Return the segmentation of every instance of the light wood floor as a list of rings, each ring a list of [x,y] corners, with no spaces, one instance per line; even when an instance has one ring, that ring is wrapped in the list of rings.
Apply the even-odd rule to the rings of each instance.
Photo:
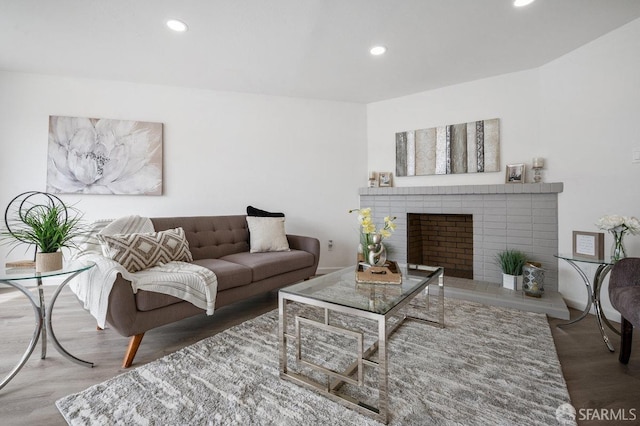
[[[82,310],[71,292],[66,288],[57,301],[53,317],[53,325],[56,335],[66,349],[80,358],[96,362],[95,368],[80,367],[63,357],[50,344],[47,359],[40,359],[40,346],[14,379],[0,391],[0,425],[66,425],[53,402],[60,398],[125,372],[120,366],[128,340],[109,329],[98,332],[91,316]],[[589,316],[576,324],[563,329],[554,327],[560,320],[549,320],[573,404],[577,408],[635,408],[640,419],[640,349],[636,349],[628,366],[619,365],[616,353],[610,354],[600,339],[594,316]],[[241,322],[277,307],[275,292],[216,311],[215,317],[199,316],[151,331],[144,338],[133,367],[149,362]],[[28,342],[33,329],[33,313],[24,296],[10,298],[14,290],[2,288],[0,292],[0,377],[4,376],[17,361]],[[619,347],[619,337],[610,333],[614,346]],[[49,298],[53,287],[45,287]],[[600,422],[578,422],[586,426]]]

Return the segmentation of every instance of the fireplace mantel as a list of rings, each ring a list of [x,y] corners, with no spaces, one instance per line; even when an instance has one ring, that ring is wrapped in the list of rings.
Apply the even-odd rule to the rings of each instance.
[[[375,223],[381,223],[386,215],[396,216],[397,231],[384,242],[394,259],[402,263],[407,260],[407,215],[411,213],[444,214],[467,214],[473,216],[473,244],[474,280],[499,283],[503,280],[495,259],[497,252],[509,248],[519,249],[527,254],[529,260],[540,262],[545,270],[545,288],[554,291],[558,290],[558,263],[554,255],[558,249],[558,194],[563,191],[563,183],[534,183],[514,184],[437,186],[360,188],[360,207],[371,207]]]
[[[391,187],[359,188],[359,195],[442,195],[497,194],[540,194],[559,193],[563,192],[563,183],[513,183],[509,184],[458,185],[448,186],[429,186],[407,187]]]

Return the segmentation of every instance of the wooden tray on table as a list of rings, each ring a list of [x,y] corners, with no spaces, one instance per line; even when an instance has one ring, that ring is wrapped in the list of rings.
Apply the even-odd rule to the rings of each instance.
[[[356,283],[382,284],[402,284],[402,274],[396,262],[392,261],[388,261],[382,266],[377,266],[365,268],[366,267],[359,263],[356,268]]]

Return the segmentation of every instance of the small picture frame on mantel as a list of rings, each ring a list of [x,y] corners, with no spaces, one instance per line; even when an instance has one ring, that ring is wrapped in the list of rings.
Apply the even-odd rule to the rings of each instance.
[[[573,256],[589,259],[600,260],[604,258],[604,233],[577,231],[573,231]]]
[[[392,173],[390,172],[380,172],[378,173],[379,181],[379,187],[391,187],[392,185]]]
[[[524,163],[519,164],[512,164],[506,166],[506,170],[505,183],[525,183],[525,176],[526,168]]]

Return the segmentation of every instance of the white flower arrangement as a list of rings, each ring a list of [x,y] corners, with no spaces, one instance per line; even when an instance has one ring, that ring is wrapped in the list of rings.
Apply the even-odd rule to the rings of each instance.
[[[375,224],[373,222],[371,215],[371,208],[363,208],[361,209],[353,209],[349,210],[349,213],[358,212],[358,220],[362,228],[362,233],[369,234],[374,234],[379,233],[382,237],[386,238],[390,237],[392,232],[397,228],[393,221],[397,218],[395,217],[386,216],[384,219],[384,226],[378,229],[377,229]]]
[[[617,215],[604,215],[596,223],[599,229],[605,230],[614,233],[618,233],[620,232],[625,233],[627,232],[633,235],[636,235],[640,233],[640,222],[637,218],[633,217]]]
[[[627,256],[623,241],[624,236],[627,232],[633,235],[640,233],[640,222],[638,218],[618,215],[604,215],[596,223],[599,229],[605,230],[611,233],[614,239],[614,243],[611,252],[611,259],[614,263]]]
[[[360,224],[360,244],[362,251],[364,262],[373,265],[379,262],[384,263],[386,256],[379,256],[383,251],[382,240],[391,236],[392,232],[396,229],[396,225],[394,221],[397,217],[386,216],[384,219],[384,225],[379,228],[373,223],[371,212],[371,208],[362,208],[360,209],[351,209],[348,213],[358,212],[358,221]]]

